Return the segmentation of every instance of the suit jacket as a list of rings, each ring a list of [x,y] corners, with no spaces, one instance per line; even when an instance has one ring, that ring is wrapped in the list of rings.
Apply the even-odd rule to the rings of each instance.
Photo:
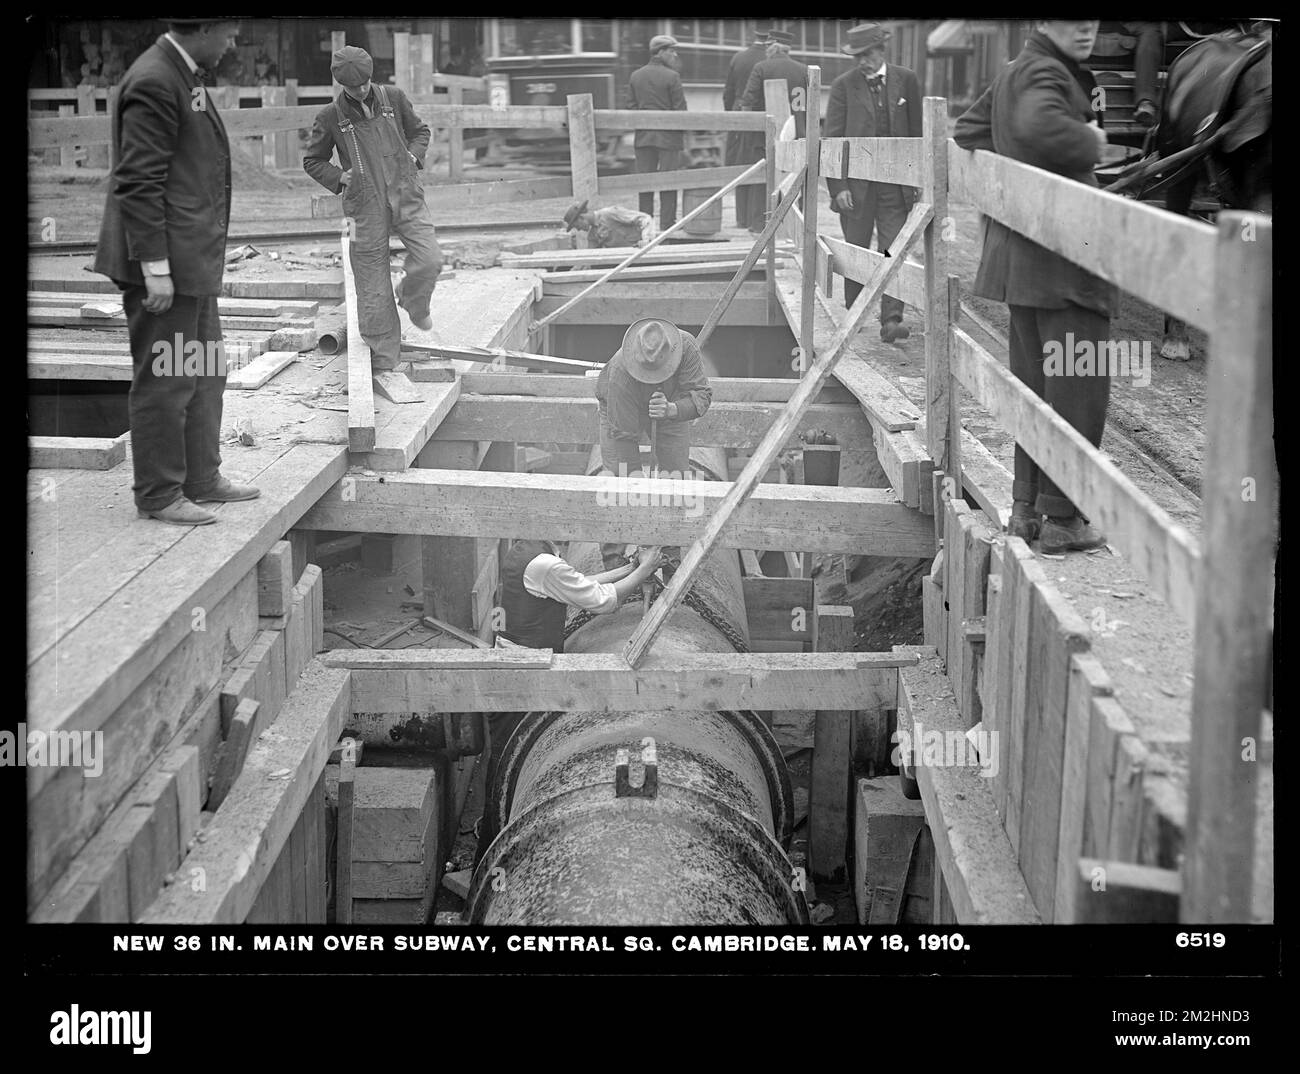
[[[805,99],[808,82],[808,67],[794,60],[786,53],[759,61],[751,71],[746,87],[742,105],[744,110],[761,112],[766,110],[764,95],[764,81],[771,79],[784,79],[787,83],[791,107],[796,123],[796,137],[803,138],[806,132],[806,107],[820,107],[820,102],[810,102]]]
[[[628,95],[629,107],[638,110],[687,110],[680,74],[664,64],[653,61],[633,72],[629,80]],[[636,130],[634,146],[638,148],[680,149],[684,148],[684,132],[668,130]]]
[[[216,106],[175,47],[163,35],[132,64],[121,81],[112,134],[116,155],[93,269],[125,287],[144,283],[139,261],[168,258],[175,292],[192,296],[219,295],[222,285],[231,196],[230,150],[227,135]]]
[[[753,68],[765,58],[765,48],[760,44],[753,44],[735,55],[730,64],[723,94],[724,110],[739,110]]]
[[[303,167],[310,176],[332,193],[340,193],[340,175],[353,167],[348,140],[340,134],[340,109],[355,110],[357,116],[362,115],[357,104],[341,92],[336,100],[322,109],[315,118],[308,147],[304,150]],[[403,130],[408,150],[416,157],[418,167],[423,168],[431,135],[430,128],[417,116],[404,92],[393,86],[385,86],[384,90]],[[332,156],[336,150],[341,165],[332,164]],[[377,105],[378,89],[373,96]]]
[[[1098,185],[1092,169],[1100,159],[1100,148],[1088,121],[1099,116],[1091,107],[1092,75],[1058,50],[1044,35],[1034,32],[1015,61],[1004,68],[986,92],[958,119],[953,138],[962,149],[987,149],[1092,186]],[[1073,303],[1109,316],[1118,304],[1118,288],[994,220],[987,219],[982,257],[973,293],[1008,304],[1057,309]],[[1095,240],[1095,236],[1079,235],[1080,244]]]
[[[822,136],[857,138],[880,137],[875,99],[862,68],[855,68],[835,79],[832,84]],[[922,132],[922,108],[921,93],[917,76],[909,68],[887,63],[883,95],[889,109],[890,137],[920,137]],[[844,215],[858,217],[866,210],[871,181],[828,177],[827,183],[832,198],[847,188],[853,196],[854,209]],[[909,207],[915,200],[915,187],[899,186]]]

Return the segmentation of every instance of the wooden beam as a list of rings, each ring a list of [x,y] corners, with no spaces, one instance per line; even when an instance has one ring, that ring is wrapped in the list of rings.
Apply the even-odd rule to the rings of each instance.
[[[731,486],[715,514],[711,517],[700,538],[692,545],[662,596],[650,609],[630,638],[623,655],[634,668],[645,656],[656,635],[689,588],[692,578],[707,555],[717,543],[732,514],[753,492],[762,476],[794,430],[811,400],[829,376],[867,312],[868,304],[877,301],[885,283],[897,270],[905,254],[930,218],[930,206],[915,205],[895,242],[895,262],[876,287],[863,289],[845,324],[838,333],[829,352],[818,356],[778,420],[773,424],[741,474]],[[762,547],[752,542],[745,542],[741,547]]]
[[[348,669],[353,679],[353,712],[412,712],[428,710],[474,712],[545,710],[610,712],[691,709],[722,711],[739,708],[761,710],[813,707],[841,712],[853,710],[878,687],[878,677],[894,675],[897,665],[911,666],[915,658],[909,654],[834,653],[675,654],[651,659],[643,668],[630,669],[617,653],[556,654],[546,668],[455,667],[467,657],[466,651],[409,649],[366,652],[335,650],[320,657],[329,668]],[[475,650],[472,655],[485,661],[500,650]]]
[[[352,924],[353,911],[352,871],[356,760],[354,750],[344,749],[341,754],[338,793],[335,894],[335,924]]]
[[[350,452],[363,453],[373,451],[375,444],[375,414],[373,393],[371,351],[360,335],[356,284],[350,257],[351,237],[346,227],[341,237],[347,323],[348,377],[348,443]]]
[[[1276,552],[1278,499],[1274,442],[1271,220],[1251,214],[1228,211],[1219,215],[1215,262],[1218,282],[1210,354],[1203,499],[1204,563],[1196,602],[1195,667],[1182,921],[1205,923],[1251,922],[1258,762],[1243,760],[1244,743],[1261,741],[1261,711],[1269,702],[1274,584],[1271,568]]]
[[[814,747],[810,779],[808,851],[809,868],[815,877],[839,881],[845,868],[852,769],[849,735],[854,714],[818,709],[815,714]],[[846,606],[818,605],[815,614],[815,647],[818,652],[853,652],[855,640],[853,608]],[[810,92],[810,101],[819,99]]]
[[[802,286],[800,326],[797,337],[800,349],[800,361],[798,369],[801,374],[810,367],[815,350],[814,332],[817,280],[816,266],[817,254],[817,221],[820,196],[820,111],[821,93],[820,67],[813,65],[808,68],[805,145],[807,164],[801,175],[804,187],[801,257]],[[797,178],[794,186],[800,185]]]
[[[405,349],[416,350],[441,358],[488,364],[491,370],[504,370],[511,367],[516,367],[579,374],[589,369],[599,370],[604,364],[501,348],[460,347],[437,344],[420,344],[408,342],[403,344]]]
[[[1174,923],[1179,920],[1181,881],[1179,872],[1131,863],[1079,857],[1070,871],[1070,924],[1139,924]]]
[[[276,733],[257,742],[246,757],[243,771],[220,809],[206,840],[197,843],[180,867],[187,877],[192,868],[203,868],[207,887],[196,892],[189,883],[167,886],[140,921],[154,925],[241,923],[246,917],[307,802],[351,711],[351,672],[336,668],[323,668],[313,660],[275,722]]]
[[[884,254],[824,234],[819,236],[819,240],[827,245],[833,257],[833,271],[859,283],[871,283],[882,269],[882,263],[887,260]],[[927,306],[925,271],[923,264],[908,259],[885,292],[890,295],[919,310],[925,310]]]
[[[767,224],[722,294],[697,336],[697,344],[702,350],[715,329],[767,247],[774,238],[777,230],[796,200],[799,191],[797,181],[782,199],[775,212],[771,214]]]
[[[482,441],[509,438],[524,443],[571,442],[597,443],[599,439],[598,403],[594,398],[527,398],[511,395],[499,396],[485,395],[461,396],[433,433],[434,440]],[[714,402],[702,417],[694,420],[691,435],[692,445],[743,448],[755,447],[781,414],[781,404],[760,402]],[[850,403],[810,404],[806,412],[808,423],[832,433],[840,444],[866,443],[872,435],[871,427],[859,407]],[[797,447],[802,445],[795,430],[781,445]]]
[[[763,167],[765,162],[759,161],[745,169],[741,174],[717,190],[691,212],[686,214],[670,227],[662,231],[648,243],[635,251],[564,305],[530,325],[530,334],[540,330],[566,312],[605,282],[615,276],[623,269],[639,260],[645,253],[659,245],[670,235],[679,231],[687,224],[745,180],[754,177]],[[606,192],[606,187],[612,188],[612,183],[608,181],[602,187],[602,193]],[[662,172],[661,177],[673,174]],[[697,173],[693,181],[699,181]]]
[[[597,152],[593,98],[590,93],[567,96],[570,159],[573,197],[576,202],[594,201],[597,195]]]
[[[672,546],[688,543],[698,531],[700,518],[728,498],[731,486],[720,482],[546,474],[489,473],[459,470],[418,469],[377,476],[353,476],[324,495],[298,524],[319,530],[485,537],[516,536],[572,541],[631,541]],[[890,490],[801,486],[763,485],[720,528],[713,541],[719,547],[746,549],[789,549],[922,558],[934,556],[934,527],[928,518],[898,503]]]
[[[34,436],[28,437],[29,459],[28,466],[32,469],[76,469],[109,470],[124,461],[129,431],[115,438]]]
[[[594,398],[595,378],[591,376],[555,374],[538,375],[524,372],[468,371],[460,374],[461,394],[458,403],[464,404],[471,395],[498,396],[515,396],[525,398],[559,398],[575,400]],[[713,403],[786,403],[798,386],[798,379],[786,378],[710,377]],[[837,384],[827,384],[814,400],[814,404],[852,404],[856,400],[850,392]],[[580,363],[600,369],[596,363]]]
[[[594,268],[613,266],[622,260],[637,247],[622,247],[544,250],[521,254],[501,253],[500,262],[502,268],[525,269]],[[753,245],[745,239],[721,242],[680,243],[654,250],[640,261],[641,265],[665,266],[741,259]],[[794,253],[793,248],[782,243],[781,252]],[[53,304],[68,305],[67,300]],[[61,298],[56,292],[52,297]]]
[[[755,268],[754,264],[747,265],[743,259],[720,260],[644,266],[639,265],[625,270],[621,277],[625,281],[679,280],[693,277],[735,275],[739,272],[741,281],[747,280]],[[541,278],[545,295],[565,295],[567,287],[590,282],[599,278],[602,272],[598,269],[581,269],[544,273]]]
[[[1202,222],[1169,214],[1156,207],[1105,192],[988,151],[967,151],[948,143],[949,199],[969,204],[1053,252],[1118,285],[1123,290],[1209,332],[1214,329],[1214,285],[1217,264],[1214,229]],[[1104,236],[1108,241],[1085,241],[1087,236]]]
[[[299,352],[291,350],[265,351],[248,364],[228,373],[226,380],[226,389],[255,390],[261,387],[273,378],[286,367],[296,361]]]
[[[820,139],[820,171],[821,175],[919,187],[923,185],[923,138],[916,137],[854,138],[828,138]],[[793,170],[805,163],[806,147],[803,140],[783,142],[778,149],[778,167],[787,171]],[[845,169],[846,149],[848,165]]]
[[[950,395],[948,271],[947,243],[940,232],[951,224],[948,214],[948,190],[947,157],[948,123],[947,102],[944,98],[928,96],[923,99],[922,197],[933,205],[933,217],[925,232],[924,253],[927,301],[925,307],[925,361],[927,448],[935,467],[956,480],[955,489],[960,490],[960,475],[950,464],[949,449],[951,442],[950,415],[956,404]]]
[[[1175,521],[1060,415],[960,329],[952,329],[952,372],[1007,432],[1122,551],[1185,622],[1193,623],[1201,557],[1195,537]]]

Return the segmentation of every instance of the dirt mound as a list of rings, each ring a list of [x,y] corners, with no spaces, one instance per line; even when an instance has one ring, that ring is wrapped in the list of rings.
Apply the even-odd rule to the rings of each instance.
[[[231,144],[231,164],[232,188],[234,192],[247,191],[270,191],[279,192],[293,189],[295,184],[287,177],[280,175],[274,170],[263,168],[260,159],[261,146],[257,143],[246,145],[234,140]]]

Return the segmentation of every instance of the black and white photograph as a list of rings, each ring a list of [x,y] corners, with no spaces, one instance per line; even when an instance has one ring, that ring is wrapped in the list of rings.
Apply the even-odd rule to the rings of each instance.
[[[1204,978],[1200,1002],[1098,993],[1076,1027],[1099,1052],[1259,1047],[1265,1018],[1226,978],[1279,983],[1274,901],[1274,607],[1281,512],[1273,395],[1272,62],[1278,19],[617,17],[27,16],[26,694],[0,732],[0,767],[25,796],[24,975],[51,1003],[32,1002],[37,1045],[167,1055],[162,1010],[128,1019],[137,974],[198,984],[213,974],[857,975]],[[75,992],[80,975],[120,975],[102,1010]]]

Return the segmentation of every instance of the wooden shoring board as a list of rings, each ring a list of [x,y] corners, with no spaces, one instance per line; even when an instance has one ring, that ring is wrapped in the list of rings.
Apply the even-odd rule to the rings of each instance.
[[[832,255],[832,271],[847,278],[863,284],[870,283],[881,270],[882,263],[888,259],[884,255],[868,248],[854,245],[836,237],[823,234],[818,237],[826,244]],[[917,262],[908,260],[885,292],[916,309],[924,310],[927,304],[925,287],[924,266]]]
[[[637,669],[630,669],[617,653],[556,654],[545,667],[512,667],[491,659],[498,650],[409,650],[362,652],[335,649],[319,658],[327,666],[350,669],[353,676],[353,703],[355,712],[386,712],[419,711],[430,707],[468,712],[546,710],[613,712],[627,710],[662,711],[688,707],[717,712],[737,708],[776,710],[816,708],[846,713],[860,708],[864,697],[874,696],[900,663],[910,666],[916,660],[911,654],[819,653],[682,654],[655,658]]]
[[[916,187],[921,187],[923,174],[922,139],[918,137],[859,138],[827,137],[820,139],[819,149],[820,171],[823,176],[858,179]],[[784,171],[795,170],[806,162],[808,143],[803,139],[780,143],[777,152],[777,167]]]
[[[1081,924],[1143,924],[1176,923],[1179,919],[1182,881],[1178,872],[1154,867],[1082,857],[1069,862],[1067,886],[1069,890],[1066,909],[1067,917],[1058,916],[1057,921]]]
[[[261,299],[226,297],[218,297],[218,309],[221,315],[274,318],[302,318],[313,317],[318,313],[320,303],[314,300],[269,298]],[[103,293],[66,291],[29,290],[27,294],[28,309],[78,307],[105,302]],[[82,309],[82,315],[86,320],[103,319],[92,316]],[[121,307],[120,301],[109,300],[110,305]],[[333,238],[332,232],[327,236]]]
[[[557,371],[561,373],[580,374],[589,369],[600,369],[603,364],[496,347],[463,347],[440,344],[424,344],[411,341],[403,344],[405,349],[421,351],[440,358],[486,364],[493,370],[504,370],[515,367]]]
[[[652,282],[661,280],[670,281],[699,277],[734,277],[739,271],[743,282],[759,269],[741,259],[731,259],[691,263],[637,266],[626,269],[619,277],[624,281]],[[541,276],[544,295],[551,297],[567,296],[571,287],[599,279],[602,271],[598,269],[578,269],[545,273]],[[701,280],[702,287],[712,282]]]
[[[250,750],[239,778],[206,831],[205,841],[198,842],[182,864],[182,870],[202,868],[207,879],[206,889],[195,893],[188,884],[175,884],[164,890],[141,921],[152,925],[241,923],[247,916],[306,805],[351,711],[351,673],[343,669],[325,668],[312,661],[274,725]]]
[[[1092,445],[1062,417],[961,329],[953,329],[952,372],[975,398],[1093,520],[1126,555],[1186,623],[1193,624],[1202,559],[1198,541]]]
[[[221,295],[227,297],[274,300],[283,299],[344,301],[344,289],[341,268],[291,271],[287,268],[275,274],[242,278],[238,272],[227,272],[221,286]],[[39,249],[34,249],[28,260],[27,287],[29,291],[65,291],[120,296],[120,290],[113,281],[89,270],[94,258],[39,254]],[[333,238],[338,232],[332,232],[324,238]]]
[[[943,596],[949,611],[946,663],[961,707],[974,693],[971,687],[974,677],[972,654],[964,632],[968,621],[984,617],[992,533],[980,513],[973,511],[961,500],[947,500],[945,550],[948,564]],[[962,714],[971,726],[977,722],[979,714],[962,707]]]
[[[857,712],[814,710],[814,749],[810,774],[808,852],[809,867],[814,876],[837,879],[845,868],[849,828],[849,809],[852,783],[851,728]],[[853,652],[855,639],[853,609],[848,606],[818,605],[815,609],[815,646],[818,652]]]
[[[351,241],[346,229],[341,236],[347,324],[348,394],[348,444],[350,452],[365,453],[374,450],[376,440],[371,351],[360,335],[356,286],[350,258]]]
[[[461,402],[474,395],[580,399],[594,398],[596,382],[594,377],[568,374],[535,374],[524,372],[473,371],[461,373]],[[794,378],[709,377],[713,403],[786,403],[800,382]],[[852,394],[837,384],[829,384],[813,399],[813,404],[851,404],[857,402]]]
[[[917,666],[899,669],[898,729],[906,733],[917,751],[914,767],[934,844],[937,870],[941,870],[958,924],[1038,924],[1041,920],[1018,867],[1014,848],[1001,827],[981,760],[970,746],[948,679],[933,648],[895,645],[894,652],[915,654],[921,660]],[[939,763],[927,762],[926,745],[941,741]],[[958,744],[966,750],[958,754]]]
[[[491,473],[470,470],[418,468],[379,476],[354,476],[322,495],[298,523],[306,529],[493,538],[505,534],[570,541],[637,541],[673,545],[687,544],[698,531],[701,510],[710,511],[726,501],[730,487],[719,481],[675,481],[583,475]],[[897,502],[890,490],[764,484],[720,528],[713,542],[722,547],[752,549],[800,547],[810,551],[924,558],[934,556],[934,531],[929,519]],[[647,512],[645,504],[654,502],[657,509]]]
[[[1019,848],[1024,787],[1025,727],[1027,716],[1028,663],[1031,639],[1031,603],[1034,581],[1046,581],[1046,576],[1026,544],[1018,538],[1009,538],[1005,543],[1003,553],[1002,613],[1009,623],[1002,637],[1007,649],[1001,670],[1006,676],[999,684],[999,697],[1005,700],[1006,721],[999,749],[1000,761],[995,784],[1004,804],[1001,809],[1008,836],[1015,847]]]
[[[796,178],[793,186],[799,186],[801,179],[804,190],[803,216],[798,225],[801,229],[800,262],[802,275],[801,286],[801,314],[796,336],[800,352],[799,372],[803,372],[811,364],[816,349],[814,338],[818,273],[816,269],[818,256],[817,221],[820,198],[820,177],[821,73],[818,65],[810,65],[808,71],[807,100],[818,105],[805,110],[805,134],[806,166]]]
[[[594,270],[614,266],[635,251],[636,247],[622,247],[546,250],[523,254],[501,253],[500,267],[519,270]],[[751,247],[751,243],[733,240],[724,242],[682,243],[661,247],[640,258],[640,265],[660,267],[735,260],[744,257]],[[794,247],[782,242],[777,249],[784,254],[794,254]],[[557,271],[557,276],[563,277],[566,273]]]

